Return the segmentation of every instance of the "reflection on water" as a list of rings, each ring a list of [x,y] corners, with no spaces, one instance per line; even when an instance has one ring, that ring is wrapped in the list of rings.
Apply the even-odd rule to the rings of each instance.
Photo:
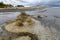
[[[47,31],[49,31],[52,35],[51,34],[52,38],[51,40],[60,40],[59,37],[60,39],[60,17],[59,19],[60,15],[60,8],[48,8],[43,10],[47,10],[45,11],[42,10],[41,12],[40,9],[33,11],[29,11],[27,12],[26,10],[26,13],[31,15],[42,14],[48,16],[46,17],[41,19],[35,18],[33,18],[41,22],[41,26],[42,25],[45,27],[42,29],[46,29],[46,31],[44,32],[45,31],[41,31],[43,34],[42,33],[43,36],[41,37],[46,38],[44,37],[49,38],[49,39],[44,39],[46,40],[50,40],[50,39],[50,37],[46,37],[45,35],[48,33],[45,32]],[[2,14],[1,12],[0,19],[0,26],[5,25],[4,22],[9,21],[7,20],[12,20],[16,19],[16,17],[21,13],[19,12],[5,12],[5,14]],[[4,36],[8,35],[7,36],[12,34],[7,34],[6,32],[1,29],[1,26],[0,28],[0,34],[4,35]],[[43,33],[47,33],[45,34]],[[44,40],[43,38],[42,40]],[[38,29],[38,28],[37,27],[37,29]],[[48,35],[49,35],[50,34],[48,34]],[[58,39],[55,39],[56,38]]]

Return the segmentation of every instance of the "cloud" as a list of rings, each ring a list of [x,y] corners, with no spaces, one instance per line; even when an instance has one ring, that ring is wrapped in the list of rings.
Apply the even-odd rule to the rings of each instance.
[[[60,0],[0,0],[0,1],[4,1],[2,2],[14,5],[19,5],[32,6],[42,5],[47,6],[60,6]]]
[[[14,0],[0,0],[1,3],[1,1],[4,2],[6,4],[18,5],[23,5],[28,4],[20,1]]]

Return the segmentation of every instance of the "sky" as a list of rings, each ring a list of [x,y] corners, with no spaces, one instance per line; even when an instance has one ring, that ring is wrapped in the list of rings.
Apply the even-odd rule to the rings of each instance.
[[[1,1],[7,4],[11,4],[15,6],[15,5],[19,5],[30,6],[54,6],[59,7],[60,5],[60,0],[0,0],[1,3]]]

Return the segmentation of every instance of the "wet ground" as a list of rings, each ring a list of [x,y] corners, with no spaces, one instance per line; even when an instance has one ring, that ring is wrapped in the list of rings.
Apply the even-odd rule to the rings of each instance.
[[[60,39],[60,8],[46,8],[42,10],[39,9],[35,11],[30,11],[25,13],[29,14],[28,13],[31,15],[42,14],[46,16],[48,16],[41,19],[39,18],[33,18],[35,19],[39,21],[40,21],[41,25],[43,25],[45,29],[50,31],[52,33],[53,39],[55,35],[55,38],[58,38],[55,40],[60,40],[59,37]],[[11,34],[7,34],[3,29],[2,31],[1,27],[6,24],[3,23],[9,20],[13,20],[17,18],[16,17],[21,13],[17,12],[5,12],[5,14],[1,14],[0,17],[0,27],[1,25],[0,30],[0,34],[6,36],[6,35],[10,35]],[[44,10],[45,10],[45,11],[44,12]],[[45,40],[46,40],[46,39],[45,38]],[[47,40],[48,40],[48,39],[47,38]]]

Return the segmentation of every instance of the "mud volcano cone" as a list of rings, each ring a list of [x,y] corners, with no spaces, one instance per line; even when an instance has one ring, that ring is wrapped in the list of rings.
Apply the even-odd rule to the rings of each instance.
[[[4,27],[4,30],[10,33],[12,33],[18,35],[18,37],[13,39],[14,40],[38,40],[37,36],[36,36],[32,30],[33,26],[36,24],[34,19],[29,16],[26,14],[23,13],[19,15],[16,20],[8,24]]]
[[[5,26],[5,30],[9,32],[16,33],[24,32],[28,32],[32,33],[32,30],[31,29],[35,23],[36,22],[32,19],[34,18],[32,18],[26,14],[23,13],[19,15],[15,21],[10,23]]]

